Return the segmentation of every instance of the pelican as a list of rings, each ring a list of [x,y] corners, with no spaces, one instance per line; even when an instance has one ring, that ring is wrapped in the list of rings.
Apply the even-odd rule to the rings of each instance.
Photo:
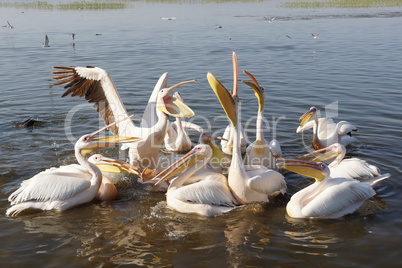
[[[232,155],[233,151],[234,128],[233,128],[230,123],[226,128],[222,136],[221,144],[222,150],[225,154]],[[240,144],[241,152],[242,156],[246,152],[247,144],[243,127],[240,124]],[[237,91],[237,80],[237,72],[234,76],[233,93],[235,90],[235,86]]]
[[[203,132],[203,129],[199,126],[195,124],[188,122],[182,121],[181,117],[176,117],[175,122],[168,122],[167,132],[164,141],[165,147],[168,151],[172,151],[181,153],[185,153],[191,150],[192,143],[185,129],[186,128],[192,128],[200,132]],[[184,103],[183,99],[179,93],[180,92],[174,92],[173,96]]]
[[[264,88],[260,86],[254,76],[248,72],[244,70],[243,72],[249,76],[253,82],[247,81],[241,81],[253,89],[256,96],[258,100],[259,106],[256,123],[256,140],[247,147],[245,160],[247,164],[252,165],[261,165],[271,169],[277,169],[276,162],[276,158],[280,157],[281,153],[281,148],[279,143],[275,138],[268,144],[264,137],[263,128],[264,106],[265,99],[264,92]]]
[[[207,163],[194,173],[186,180],[185,185],[197,182],[205,179],[206,174],[220,173],[216,176],[227,181],[226,177],[222,176],[223,153],[212,139],[212,138],[223,139],[220,137],[213,136],[208,132],[203,132],[200,136],[199,143],[208,145],[212,150],[212,155],[210,159]],[[142,182],[152,185],[154,190],[159,191],[166,192],[169,185],[166,181],[160,182],[158,178],[161,175],[157,175],[157,170],[147,168],[141,172]],[[183,165],[181,168],[176,170],[174,174],[171,177],[179,173],[187,167]],[[172,161],[169,158],[169,162],[177,162],[177,155],[173,156],[176,160]]]
[[[213,155],[208,163],[204,168],[208,168],[210,170],[218,173],[222,173],[223,169],[221,168],[223,167],[225,158],[224,159],[223,153],[221,150],[213,140],[213,138],[214,138],[222,140],[223,138],[221,137],[213,136],[208,132],[204,132],[200,134],[199,143],[202,144],[206,144],[210,146],[213,151]]]
[[[225,130],[222,136],[223,138],[221,142],[222,151],[226,154],[231,155],[233,154],[233,142],[234,136],[233,132],[234,130],[230,124],[225,128]],[[244,155],[246,151],[247,146],[247,142],[246,142],[244,130],[242,126],[238,126],[240,127],[240,146],[241,154]]]
[[[78,162],[82,167],[78,170],[75,165],[64,166],[57,168],[51,168],[39,173],[30,179],[26,180],[22,182],[20,188],[11,194],[8,199],[12,205],[6,212],[6,216],[14,216],[27,209],[48,210],[58,210],[63,211],[72,207],[92,201],[97,195],[102,182],[102,174],[100,169],[94,164],[88,161],[86,157],[89,153],[99,149],[124,142],[136,142],[138,138],[119,137],[119,136],[99,138],[95,138],[96,135],[112,125],[110,125],[93,133],[82,136],[75,144],[75,155]],[[76,174],[83,169],[91,174],[90,180]]]
[[[358,140],[352,136],[352,131],[357,131],[356,127],[350,123],[346,121],[341,121],[336,124],[331,122],[332,119],[327,119],[319,121],[317,117],[317,109],[313,105],[310,110],[305,113],[300,117],[299,121],[301,121],[300,125],[300,129],[305,129],[305,124],[311,120],[313,121],[313,140],[312,145],[315,150],[321,149],[335,143],[340,143],[345,146],[352,142]],[[320,123],[324,123],[322,122],[326,122],[324,127],[320,127]]]
[[[45,43],[42,44],[42,47],[50,47],[49,42],[48,36],[46,34],[45,36]]]
[[[178,170],[180,171],[184,168],[186,168],[181,174],[172,180],[166,193],[168,206],[182,213],[195,213],[209,217],[228,212],[236,207],[238,203],[232,194],[227,184],[227,180],[225,176],[221,174],[213,172],[204,172],[204,179],[197,182],[185,185],[187,180],[197,171],[207,164],[212,156],[212,149],[207,144],[199,144],[188,153],[168,168],[160,173],[157,177],[161,177],[158,183],[163,182],[176,175]]]
[[[338,218],[356,211],[362,205],[364,201],[370,198],[376,194],[372,186],[382,180],[387,178],[387,176],[382,177],[378,177],[376,181],[372,184],[365,182],[361,182],[357,180],[338,177],[330,177],[330,171],[327,165],[321,162],[311,162],[298,160],[280,159],[285,162],[276,164],[277,165],[293,172],[306,176],[314,178],[316,182],[299,191],[292,196],[286,207],[287,213],[291,218]]]
[[[125,122],[117,124],[110,129],[111,133],[117,135],[122,136],[141,137],[141,142],[128,144],[129,150],[130,164],[141,169],[150,168],[155,168],[158,166],[159,152],[165,137],[168,122],[167,115],[178,117],[188,118],[194,116],[194,112],[189,107],[179,100],[169,95],[174,88],[187,83],[195,82],[195,80],[188,81],[177,84],[169,88],[158,88],[167,82],[167,73],[160,79],[151,96],[143,117],[143,126],[139,127],[134,125],[133,121],[129,120]],[[61,85],[66,84],[64,88],[69,89],[61,96],[64,97],[70,94],[73,96],[85,97],[89,102],[95,102],[94,107],[103,118],[106,124],[113,122],[119,118],[127,116],[127,112],[114,85],[112,80],[106,71],[98,67],[72,67],[54,66],[53,68],[59,70],[51,72],[56,76],[52,79],[61,80],[53,85]]]
[[[95,198],[102,201],[108,201],[116,199],[118,194],[116,186],[114,184],[104,173],[130,173],[135,174],[138,176],[140,175],[138,169],[130,166],[126,163],[121,162],[114,159],[109,158],[105,157],[100,154],[95,154],[88,158],[88,161],[94,164],[101,170],[102,174],[102,180],[97,194]],[[91,179],[91,175],[87,170],[83,170],[83,175],[87,175],[87,179],[89,180]],[[82,166],[78,165],[77,166],[82,168]]]
[[[317,162],[322,162],[326,160],[334,158],[332,162],[328,166],[330,173],[331,177],[336,177],[334,178],[343,177],[349,179],[355,179],[360,181],[371,182],[371,183],[377,180],[377,177],[389,175],[389,174],[380,175],[379,168],[375,166],[370,164],[363,160],[358,158],[352,158],[344,159],[346,152],[346,148],[342,144],[336,143],[324,148],[305,155],[301,157],[303,159],[307,157],[313,157],[310,161]]]
[[[284,193],[286,190],[286,184],[283,176],[277,171],[258,165],[248,166],[249,172],[247,172],[242,159],[240,147],[240,133],[239,98],[237,92],[237,61],[235,52],[233,50],[233,62],[234,78],[235,84],[232,96],[221,83],[210,73],[207,74],[208,82],[220,101],[232,125],[233,131],[233,153],[231,163],[228,172],[228,183],[234,195],[240,204],[245,204],[253,202],[267,202],[269,201],[268,197],[275,195],[279,192]]]

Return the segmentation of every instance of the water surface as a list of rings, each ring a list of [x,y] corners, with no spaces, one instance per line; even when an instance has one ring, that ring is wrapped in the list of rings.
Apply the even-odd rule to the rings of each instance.
[[[15,28],[0,27],[0,86],[0,152],[0,264],[17,267],[29,265],[43,267],[66,266],[82,267],[105,266],[250,266],[254,267],[281,266],[348,266],[395,267],[401,265],[400,237],[402,232],[401,201],[398,194],[402,187],[400,176],[402,100],[400,87],[402,80],[400,64],[402,60],[401,8],[335,9],[285,9],[279,1],[169,4],[130,1],[121,9],[75,9],[6,7],[0,8],[0,24],[5,25],[9,21]],[[119,199],[112,202],[95,202],[60,213],[54,211],[24,214],[13,218],[4,216],[9,205],[7,198],[24,180],[49,167],[74,163],[73,142],[82,135],[93,131],[103,125],[95,110],[82,99],[66,97],[62,99],[63,87],[52,87],[52,65],[79,66],[93,65],[108,70],[128,111],[140,117],[155,83],[162,73],[169,72],[169,85],[195,78],[197,83],[183,87],[182,96],[197,114],[192,121],[220,135],[227,123],[222,109],[206,79],[209,70],[228,88],[232,88],[231,51],[237,52],[240,73],[244,68],[252,73],[266,90],[266,139],[277,138],[281,143],[284,156],[291,158],[306,153],[306,147],[311,141],[311,131],[301,135],[295,133],[299,117],[313,105],[321,109],[321,114],[333,117],[335,121],[346,120],[358,126],[357,143],[348,147],[348,156],[359,157],[379,167],[383,173],[389,172],[392,176],[375,188],[378,194],[357,213],[335,220],[294,220],[286,215],[285,206],[292,194],[310,184],[313,180],[285,172],[288,188],[287,194],[268,204],[252,204],[214,218],[180,214],[166,207],[164,194],[150,191],[128,176],[118,178]],[[242,100],[242,119],[247,128],[249,139],[253,141],[257,104],[253,92],[240,84],[239,93]],[[102,154],[121,159],[128,157],[115,148],[108,148]],[[44,122],[32,128],[21,127],[21,122],[31,117]],[[46,33],[50,38],[50,48],[41,48]],[[191,131],[191,138],[195,144],[199,135]],[[311,33],[320,34],[318,39],[312,38]],[[70,33],[75,33],[74,46]],[[176,17],[173,21],[160,18]],[[241,72],[239,79],[248,78]],[[274,17],[273,24],[266,19]]]

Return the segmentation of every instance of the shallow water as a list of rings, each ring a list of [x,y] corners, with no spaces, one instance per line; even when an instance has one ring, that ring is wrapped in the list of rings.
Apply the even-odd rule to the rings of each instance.
[[[400,87],[402,80],[400,64],[402,59],[401,8],[345,9],[284,9],[275,1],[250,3],[204,3],[164,4],[153,2],[131,2],[123,9],[80,10],[0,8],[0,24],[5,25],[8,19],[14,28],[0,27],[0,83],[1,87],[0,104],[0,239],[0,265],[49,267],[58,266],[90,267],[97,266],[238,266],[347,266],[396,267],[401,265],[400,237],[402,232],[401,201],[398,194],[402,187],[400,176],[402,100]],[[290,158],[304,154],[311,141],[311,133],[295,134],[299,117],[313,105],[321,109],[321,114],[333,117],[335,121],[346,120],[356,125],[358,142],[348,147],[348,155],[361,158],[379,167],[383,173],[390,173],[391,177],[375,188],[378,194],[357,213],[335,220],[295,220],[286,216],[285,207],[291,195],[313,181],[295,174],[285,173],[288,186],[287,194],[268,204],[252,204],[214,218],[180,214],[165,207],[165,194],[152,192],[128,176],[118,178],[119,199],[112,202],[95,202],[60,213],[54,211],[26,214],[11,218],[4,214],[9,205],[7,198],[24,180],[49,167],[74,163],[73,142],[82,135],[98,129],[103,123],[91,106],[81,99],[67,97],[62,99],[63,87],[52,87],[52,65],[79,66],[93,65],[106,69],[111,76],[128,111],[140,117],[155,83],[162,73],[169,72],[169,85],[195,78],[198,83],[182,87],[182,96],[196,114],[192,121],[219,135],[227,124],[222,108],[205,78],[209,70],[228,88],[232,88],[231,51],[236,50],[239,66],[239,79],[248,79],[241,71],[245,69],[252,73],[266,90],[266,139],[277,138],[281,143],[284,156]],[[254,136],[254,122],[257,111],[257,102],[250,88],[240,85],[239,94],[242,100],[242,118],[251,142]],[[110,148],[101,152],[108,156],[123,159],[127,157],[116,148]],[[21,123],[31,117],[43,122],[31,128],[21,127]],[[50,47],[42,49],[45,33],[50,37]],[[198,133],[190,132],[193,142],[197,141]],[[161,17],[176,17],[176,20],[162,20]],[[318,39],[312,38],[311,33],[320,34]],[[71,32],[76,34],[73,47]],[[265,19],[276,17],[272,24]]]

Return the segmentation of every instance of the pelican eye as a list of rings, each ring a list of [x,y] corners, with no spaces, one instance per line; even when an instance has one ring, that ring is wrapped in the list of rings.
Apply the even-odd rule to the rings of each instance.
[[[323,163],[319,163],[318,165],[320,169],[324,170],[325,169],[325,165]]]
[[[89,142],[90,136],[91,135],[85,135],[83,138],[83,142]]]

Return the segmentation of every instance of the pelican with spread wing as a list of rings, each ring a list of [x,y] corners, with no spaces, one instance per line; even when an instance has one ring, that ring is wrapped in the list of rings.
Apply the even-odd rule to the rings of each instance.
[[[180,83],[169,88],[160,88],[166,85],[167,81],[167,72],[159,80],[151,96],[143,117],[142,126],[135,126],[133,121],[129,120],[119,123],[110,128],[110,132],[115,135],[140,137],[142,141],[128,144],[129,150],[130,164],[141,169],[158,167],[159,153],[165,137],[167,128],[168,121],[167,116],[187,118],[194,116],[194,112],[186,105],[181,101],[174,97],[170,96],[171,91],[181,85],[196,81],[194,80]],[[118,119],[127,117],[127,112],[112,80],[106,71],[98,67],[72,67],[54,66],[55,71],[51,72],[55,75],[53,78],[58,81],[53,85],[65,85],[64,88],[68,90],[61,96],[64,97],[69,95],[83,97],[91,103],[95,103],[94,106],[107,125],[118,120]]]

